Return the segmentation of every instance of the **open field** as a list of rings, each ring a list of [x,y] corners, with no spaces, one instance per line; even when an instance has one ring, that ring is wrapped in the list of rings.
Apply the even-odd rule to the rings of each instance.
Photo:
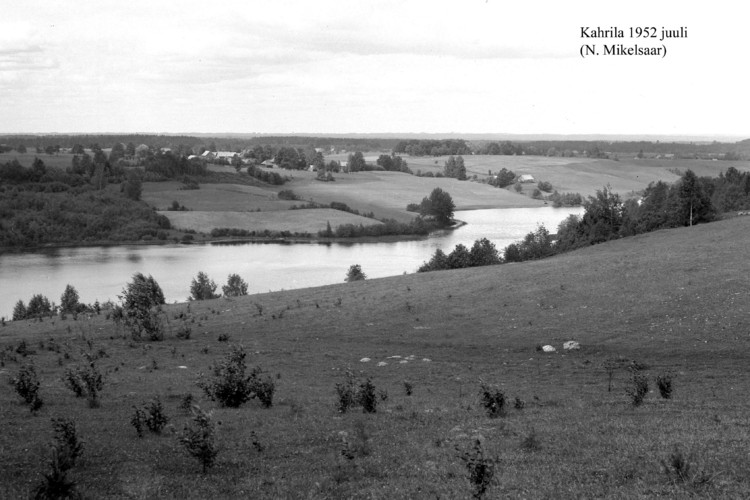
[[[150,205],[161,210],[168,208],[175,201],[191,210],[202,211],[231,211],[240,212],[261,210],[268,211],[288,210],[291,206],[304,204],[303,201],[278,200],[277,194],[283,187],[276,186],[262,187],[249,186],[236,184],[201,184],[198,190],[180,190],[181,182],[151,182],[145,183],[141,199]]]
[[[418,177],[396,172],[363,172],[335,174],[336,182],[322,182],[314,180],[314,174],[309,172],[295,172],[293,181],[284,185],[306,199],[313,199],[317,202],[328,203],[335,201],[343,202],[362,212],[373,212],[377,218],[392,218],[403,221],[409,221],[416,215],[405,211],[408,203],[418,203],[435,188],[439,187],[450,194],[458,210],[481,208],[512,208],[541,206],[543,202],[526,197],[510,191],[475,182],[458,181],[455,179]]]
[[[34,152],[34,148],[28,148],[28,153],[18,153],[14,151],[9,153],[0,153],[0,163],[5,163],[17,159],[22,166],[27,167],[31,167],[35,158],[40,158],[46,166],[65,169],[71,167],[73,155],[68,153],[62,153],[50,155],[43,153],[38,153]]]
[[[643,190],[649,183],[661,180],[672,183],[680,177],[674,173],[675,169],[683,172],[690,169],[700,176],[717,176],[731,166],[741,171],[750,171],[750,162],[744,161],[676,160],[640,160],[630,159],[617,161],[602,159],[572,158],[529,156],[512,156],[472,155],[464,157],[468,177],[475,174],[481,178],[486,177],[490,169],[494,174],[503,168],[511,170],[518,175],[530,174],[538,181],[546,181],[552,183],[553,187],[560,192],[577,192],[585,196],[594,195],[596,191],[608,184],[617,192],[626,197],[630,192]],[[423,171],[442,172],[448,157],[404,157],[410,167],[415,173],[419,168]]]
[[[213,228],[232,228],[258,232],[268,231],[284,231],[317,234],[320,230],[325,230],[329,221],[333,228],[345,224],[378,225],[382,223],[372,219],[333,209],[305,209],[295,210],[262,212],[182,211],[164,211],[159,213],[168,217],[173,227],[183,230],[192,230],[209,234]]]
[[[48,469],[52,417],[72,417],[85,444],[83,459],[71,474],[87,498],[471,498],[470,476],[460,456],[479,438],[496,471],[486,498],[746,498],[750,496],[749,415],[750,363],[748,324],[750,216],[695,227],[661,231],[599,245],[546,260],[482,268],[411,275],[316,288],[168,306],[169,327],[164,342],[131,342],[126,331],[103,318],[12,322],[0,328],[0,423],[0,498],[24,498]],[[222,408],[207,399],[195,385],[197,375],[239,343],[248,351],[250,367],[258,365],[275,377],[274,407],[264,409],[254,400],[237,409]],[[221,423],[216,431],[221,448],[216,465],[206,475],[175,439],[189,418],[178,406],[188,392]],[[100,408],[91,409],[64,387],[61,377],[68,367],[85,364],[83,353],[99,353],[98,366],[107,373]],[[336,384],[342,382],[347,367],[389,394],[373,414],[337,412]],[[139,439],[129,423],[134,407],[159,395],[174,428]],[[33,362],[41,379],[42,410],[32,416],[6,382],[27,362]],[[498,385],[510,399],[506,417],[489,418],[479,402],[479,379]],[[627,365],[640,362],[652,388],[643,405],[634,408],[624,390],[631,384]],[[668,369],[675,375],[673,399],[660,398],[653,379]],[[682,476],[662,469],[678,449],[692,466]],[[571,339],[581,342],[581,351],[563,353],[561,343]],[[191,339],[179,340],[173,333],[181,324],[192,329]],[[614,360],[612,391],[608,392],[607,360]],[[34,352],[25,358],[16,352],[23,339]],[[534,347],[552,343],[559,352],[545,355]],[[515,396],[526,402],[522,410],[512,408]],[[403,381],[411,382],[414,394],[406,396]]]

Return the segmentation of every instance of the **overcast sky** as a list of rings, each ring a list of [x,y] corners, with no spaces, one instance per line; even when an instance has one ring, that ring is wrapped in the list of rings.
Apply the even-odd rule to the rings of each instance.
[[[518,1],[502,0],[410,1],[383,0],[339,1],[169,1],[5,0],[0,18],[0,133],[92,132],[311,133],[501,133],[726,135],[750,137],[750,106],[746,48],[750,47],[743,2],[720,0],[710,2],[654,1]],[[581,40],[581,26],[622,27],[647,26],[688,29],[688,38],[642,43],[632,39]],[[616,43],[667,46],[667,57],[606,56],[581,58],[578,51],[583,43]]]

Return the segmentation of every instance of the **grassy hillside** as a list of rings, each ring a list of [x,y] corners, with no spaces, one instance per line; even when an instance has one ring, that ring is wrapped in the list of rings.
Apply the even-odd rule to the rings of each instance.
[[[32,417],[8,383],[0,384],[0,498],[16,498],[27,494],[47,470],[52,417],[72,417],[85,444],[83,459],[72,473],[81,491],[94,498],[471,498],[468,469],[460,457],[479,438],[486,456],[494,460],[494,477],[485,497],[558,498],[610,497],[615,498],[688,497],[741,498],[750,496],[748,433],[748,323],[750,216],[688,228],[662,231],[588,248],[543,261],[411,275],[316,288],[168,306],[169,328],[164,342],[132,342],[124,329],[101,317],[12,322],[0,328],[1,379],[15,377],[22,363],[33,362],[40,376],[44,406]],[[197,375],[239,343],[248,351],[250,366],[260,366],[274,377],[276,392],[273,408],[264,409],[254,400],[237,409],[222,408],[207,399],[195,384]],[[178,407],[188,392],[220,422],[217,433],[221,448],[216,466],[204,474],[175,438],[190,417]],[[101,353],[98,366],[107,373],[100,408],[91,409],[64,387],[61,378],[67,368],[84,363],[83,353]],[[347,366],[388,395],[373,414],[338,412],[335,385],[343,382]],[[129,423],[134,407],[159,395],[174,426],[139,439]],[[480,379],[499,386],[510,400],[506,417],[489,418],[480,403]],[[634,361],[643,366],[652,389],[641,406],[634,408],[624,390],[631,384],[627,368]],[[674,375],[673,399],[661,399],[653,378],[668,370]],[[690,469],[681,477],[669,463],[676,449],[689,459]],[[580,341],[581,351],[563,353],[563,341]],[[177,339],[174,332],[185,325],[192,330],[190,340]],[[25,358],[16,352],[23,339],[34,352]],[[535,348],[544,343],[557,347],[557,353],[545,354]],[[609,393],[606,363],[613,363],[612,389]],[[513,409],[515,396],[525,401],[524,409]],[[404,380],[413,386],[413,395],[406,395]]]

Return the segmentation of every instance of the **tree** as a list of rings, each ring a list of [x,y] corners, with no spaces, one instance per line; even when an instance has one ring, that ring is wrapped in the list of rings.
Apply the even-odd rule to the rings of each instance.
[[[242,296],[247,295],[248,291],[248,285],[239,275],[235,274],[230,274],[228,278],[227,284],[222,287],[223,294],[227,297],[238,296]]]
[[[350,172],[354,172],[363,171],[366,169],[366,162],[363,155],[361,151],[356,152],[348,156],[348,168]]]
[[[161,288],[152,276],[146,277],[141,273],[135,273],[131,282],[127,284],[120,297],[123,302],[122,306],[126,324],[130,329],[134,339],[141,340],[143,332],[148,335],[149,340],[161,340],[163,336],[162,326],[158,316],[152,309],[166,303]]]
[[[423,263],[423,265],[418,268],[417,272],[425,272],[442,270],[449,269],[448,258],[444,252],[438,247],[429,262]]]
[[[463,157],[461,156],[453,157],[455,156],[450,156],[446,162],[444,168],[444,175],[447,177],[455,178],[459,180],[466,180],[466,169],[464,163]]]
[[[445,226],[449,225],[455,209],[455,205],[450,195],[446,192],[439,188],[435,188],[431,193],[430,196],[423,199],[420,205],[420,214],[423,216],[432,216],[440,224]]]
[[[470,253],[466,246],[459,244],[454,247],[454,249],[447,257],[447,264],[449,269],[460,269],[465,268],[470,266],[471,258]]]
[[[72,285],[68,284],[65,289],[61,297],[60,308],[62,313],[77,313],[80,307],[79,299],[79,295],[76,289]]]
[[[39,317],[52,314],[52,307],[48,299],[44,296],[40,294],[35,294],[30,300],[27,309],[26,313],[26,317],[29,318]]]
[[[117,142],[112,148],[108,159],[111,164],[115,164],[120,158],[124,157],[126,153],[124,144]]]
[[[700,180],[691,170],[687,170],[682,177],[674,192],[671,202],[672,209],[670,211],[673,219],[676,225],[687,226],[691,226],[696,223],[705,222],[712,220],[714,211],[710,198],[706,193]]]
[[[140,175],[136,171],[132,170],[128,172],[127,180],[122,184],[122,190],[127,198],[136,201],[140,201],[142,192],[142,183]]]
[[[16,304],[14,308],[13,313],[12,320],[15,321],[23,320],[27,318],[27,309],[23,301],[19,300]]]
[[[215,282],[209,279],[207,275],[201,271],[197,275],[192,281],[190,289],[192,293],[188,300],[205,300],[217,298],[221,295],[215,294],[217,286]]]
[[[472,267],[500,264],[501,260],[498,252],[494,244],[486,238],[482,238],[475,241],[470,251],[470,261],[469,265]]]
[[[366,275],[362,270],[360,264],[354,264],[356,265],[351,265],[346,275],[345,282],[350,282],[364,280],[366,279]]]

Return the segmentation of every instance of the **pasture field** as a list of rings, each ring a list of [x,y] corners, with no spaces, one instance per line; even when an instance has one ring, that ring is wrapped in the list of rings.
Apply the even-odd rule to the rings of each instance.
[[[0,328],[0,425],[0,498],[25,498],[49,469],[52,417],[73,418],[86,448],[70,475],[86,498],[471,498],[473,491],[465,459],[477,439],[494,474],[484,498],[746,498],[750,496],[749,414],[750,362],[748,327],[750,216],[693,227],[661,231],[587,248],[545,260],[472,269],[416,274],[322,287],[166,306],[167,334],[162,342],[137,342],[105,316],[11,322]],[[264,410],[255,399],[236,409],[223,408],[208,399],[196,385],[196,378],[237,345],[244,345],[250,367],[259,366],[273,377],[276,389],[272,407]],[[215,466],[205,473],[176,440],[190,416],[179,407],[187,393],[203,408],[214,412],[220,449]],[[97,365],[106,375],[99,408],[91,408],[62,384],[65,369],[86,364],[84,354],[97,357]],[[336,388],[349,368],[360,382],[368,378],[385,399],[378,398],[377,413],[339,412]],[[135,407],[159,396],[171,423],[163,432],[138,438],[130,422]],[[42,409],[32,415],[7,382],[27,363],[33,363],[41,380]],[[496,385],[508,399],[506,416],[490,418],[480,402],[480,380]],[[632,383],[628,367],[638,366],[652,389],[638,407],[625,392]],[[669,370],[673,375],[673,398],[661,399],[653,379]],[[564,352],[562,342],[578,340],[581,351]],[[182,326],[191,330],[190,339],[178,339],[174,332]],[[535,348],[545,343],[559,351],[545,354]],[[516,396],[526,404],[515,410]],[[612,366],[611,392],[607,366]]]
[[[210,233],[213,228],[227,228],[242,229],[259,233],[265,231],[288,231],[292,233],[310,233],[317,237],[318,231],[325,230],[329,221],[333,229],[342,224],[369,225],[379,225],[383,223],[372,219],[333,209],[305,209],[297,210],[254,212],[216,211],[170,211],[158,212],[169,218],[172,226],[181,230],[192,230],[204,233]]]
[[[8,153],[0,153],[0,163],[6,163],[11,161],[17,159],[22,166],[27,167],[31,167],[35,158],[40,158],[46,166],[64,169],[71,167],[73,155],[68,153],[61,153],[50,155],[43,153],[39,153],[33,152],[33,148],[29,148],[27,153],[18,153],[15,151]]]
[[[181,190],[182,182],[145,182],[141,199],[158,210],[165,210],[175,201],[191,210],[204,211],[232,211],[236,212],[289,210],[291,206],[304,204],[303,201],[278,200],[277,193],[284,187],[259,187],[236,184],[201,184],[200,189],[188,190]]]

